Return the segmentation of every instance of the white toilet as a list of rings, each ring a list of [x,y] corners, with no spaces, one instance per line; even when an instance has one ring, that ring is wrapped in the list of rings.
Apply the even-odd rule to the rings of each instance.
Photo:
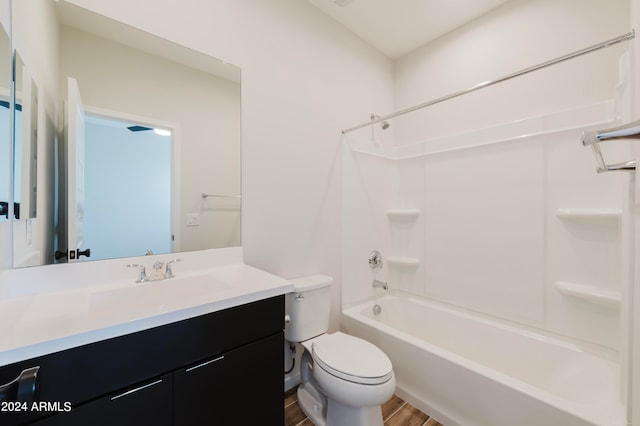
[[[390,399],[395,390],[395,378],[390,360],[378,347],[362,339],[339,332],[326,334],[329,326],[331,277],[319,275],[293,280],[295,291],[286,295],[286,313],[289,319],[285,327],[285,339],[290,342],[300,342],[304,348],[300,366],[301,382],[297,392],[299,406],[316,426],[383,426],[381,404]]]

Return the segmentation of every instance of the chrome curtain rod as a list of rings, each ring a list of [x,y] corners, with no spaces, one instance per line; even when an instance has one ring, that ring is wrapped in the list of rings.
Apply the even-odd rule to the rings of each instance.
[[[448,95],[405,109],[393,113],[347,129],[342,130],[342,134],[384,121],[411,112],[436,104],[479,90],[544,68],[571,59],[617,44],[621,42],[630,40],[635,38],[635,30],[620,36],[589,47],[567,54],[531,67],[529,67],[494,80],[483,82],[465,90],[458,91]]]

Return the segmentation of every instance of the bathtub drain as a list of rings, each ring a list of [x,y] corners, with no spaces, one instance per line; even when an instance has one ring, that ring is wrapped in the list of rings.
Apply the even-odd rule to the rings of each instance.
[[[373,308],[373,314],[375,315],[379,315],[381,313],[381,309],[380,305],[375,304]]]

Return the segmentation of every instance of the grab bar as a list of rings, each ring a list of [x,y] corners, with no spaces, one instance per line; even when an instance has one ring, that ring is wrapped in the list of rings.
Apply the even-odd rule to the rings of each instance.
[[[583,146],[590,146],[596,159],[597,165],[597,173],[601,173],[611,171],[636,171],[636,161],[633,160],[622,163],[610,164],[606,164],[599,146],[600,142],[611,140],[630,139],[640,139],[640,121],[636,121],[631,123],[617,127],[605,130],[587,131],[583,131],[582,136],[582,142]]]

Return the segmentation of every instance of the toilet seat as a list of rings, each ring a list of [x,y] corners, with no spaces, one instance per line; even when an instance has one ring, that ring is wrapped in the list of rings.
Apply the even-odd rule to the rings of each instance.
[[[324,335],[314,340],[311,345],[313,358],[315,363],[330,374],[346,381],[360,384],[375,385],[384,383],[390,380],[393,375],[391,360],[378,347],[362,339],[339,332],[329,335]]]

